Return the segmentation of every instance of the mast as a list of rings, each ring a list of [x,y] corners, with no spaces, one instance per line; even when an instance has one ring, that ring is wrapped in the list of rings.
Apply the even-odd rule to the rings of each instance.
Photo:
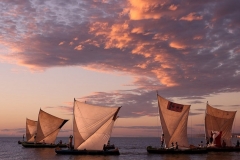
[[[75,103],[76,99],[74,97],[73,109],[72,114],[73,112],[72,117],[72,118],[74,122],[74,113]],[[73,127],[74,124],[72,122],[72,131],[73,133],[73,129],[74,125]],[[74,138],[75,138],[75,137],[74,136]]]
[[[160,124],[161,124],[160,111],[160,106],[159,108],[160,103],[159,105],[158,94],[158,90],[156,91],[157,95],[158,107],[158,111],[159,115],[158,113],[159,116],[158,116]],[[162,134],[164,134],[163,131],[162,124],[161,126]],[[160,145],[161,143],[161,138],[160,140]],[[159,136],[160,138],[160,135]]]
[[[208,102],[207,100],[205,112],[204,125],[204,130],[205,138],[204,136],[205,142],[206,145],[206,139],[207,141],[206,137],[207,139],[206,128],[206,115]],[[208,136],[208,138],[209,138],[209,137]]]

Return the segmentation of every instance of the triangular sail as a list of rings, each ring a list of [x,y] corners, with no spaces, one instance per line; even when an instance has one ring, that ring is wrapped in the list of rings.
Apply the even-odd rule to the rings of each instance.
[[[187,126],[188,118],[190,107],[190,105],[184,105],[171,102],[158,95],[157,94],[158,100],[159,111],[162,128],[164,134],[166,147],[170,147],[173,142],[175,146],[176,141],[181,149],[182,148],[189,147],[189,145],[187,137]]]
[[[222,132],[221,137],[221,139],[225,141],[228,146],[230,146],[232,145],[231,141],[232,131],[232,127],[236,112],[237,111],[226,111],[215,108],[207,104],[206,110],[205,123],[205,134],[207,138],[211,137],[211,131],[215,131]]]
[[[61,128],[68,120],[65,120],[54,116],[48,113],[47,113],[40,109],[38,119],[37,131],[36,138],[36,142],[43,142],[43,139],[45,143],[54,144],[57,136]]]
[[[103,145],[107,143],[110,137],[114,123],[116,119],[120,107],[109,107],[97,106],[84,103],[75,100],[74,103],[74,119],[73,123],[74,139],[74,149],[83,150],[81,149],[94,150],[101,150],[103,149]]]
[[[31,120],[27,118],[26,121],[26,141],[29,142],[34,142],[34,136],[37,130],[37,121]]]

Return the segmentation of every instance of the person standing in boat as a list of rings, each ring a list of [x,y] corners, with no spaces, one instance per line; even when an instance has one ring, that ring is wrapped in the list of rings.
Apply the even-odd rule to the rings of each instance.
[[[222,143],[222,147],[225,148],[226,147],[226,143],[223,139]]]
[[[59,142],[60,146],[62,144],[62,140],[60,140]]]
[[[240,145],[239,140],[237,140],[236,147],[239,147]]]
[[[107,144],[104,144],[103,149],[105,152],[107,150],[106,145]]]
[[[178,149],[178,143],[177,142],[175,143],[176,145],[175,149]]]
[[[69,137],[69,148],[72,149],[72,142],[73,136],[71,134]]]
[[[213,142],[213,131],[211,131],[210,142],[210,146]]]
[[[201,148],[205,147],[203,145],[203,141],[201,141],[200,146]]]
[[[206,137],[206,146],[208,146],[210,142],[209,141],[208,137]]]
[[[161,148],[163,148],[164,144],[164,134],[162,134],[161,139]]]
[[[24,143],[24,139],[25,137],[24,138],[25,135],[24,133],[23,135],[23,141]]]
[[[35,133],[34,136],[34,142],[36,145],[36,137],[37,133]]]

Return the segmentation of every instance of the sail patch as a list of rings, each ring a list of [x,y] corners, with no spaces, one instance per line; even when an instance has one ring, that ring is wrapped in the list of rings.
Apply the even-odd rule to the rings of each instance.
[[[168,110],[179,112],[183,112],[182,111],[184,105],[175,103],[169,101],[167,107]]]

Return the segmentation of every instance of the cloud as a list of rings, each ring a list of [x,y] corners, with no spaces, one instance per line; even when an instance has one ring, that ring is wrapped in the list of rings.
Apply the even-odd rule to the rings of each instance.
[[[188,103],[192,104],[195,104],[204,103],[204,102],[197,100],[195,101],[191,101]]]
[[[212,94],[234,92],[239,92],[240,70],[240,46],[238,42],[240,34],[239,5],[235,0],[231,0],[227,2],[207,1],[197,1],[127,0],[97,1],[68,1],[61,0],[48,2],[28,1],[3,1],[1,7],[2,15],[0,19],[1,24],[0,31],[0,45],[1,49],[0,60],[6,62],[24,66],[34,71],[44,71],[49,68],[59,66],[79,66],[91,70],[96,70],[100,72],[118,72],[134,77],[134,81],[125,85],[134,85],[135,89],[125,91],[97,92],[81,98],[91,99],[95,102],[108,105],[120,105],[124,106],[121,110],[123,116],[129,116],[156,115],[156,89],[163,96],[167,98],[176,97],[189,97],[195,100],[190,103],[200,103],[202,98]]]
[[[194,116],[199,115],[204,113],[197,113],[189,112],[189,116]]]
[[[114,126],[114,128],[118,128],[122,129],[120,128],[129,129],[147,129],[152,130],[150,129],[154,130],[158,130],[162,127],[160,126]]]
[[[207,110],[205,109],[194,109],[197,111],[205,112]]]
[[[189,13],[188,15],[181,18],[179,19],[182,20],[190,21],[197,20],[202,20],[203,18],[203,16],[198,15],[195,13]]]
[[[173,11],[177,9],[177,6],[173,4],[169,7],[170,8],[168,9]]]
[[[68,102],[67,104],[69,105],[65,106],[51,106],[53,107],[49,106],[44,107],[44,109],[57,109],[66,115],[72,115],[73,113],[72,114],[73,110],[73,106],[72,108],[73,104],[73,102]]]
[[[25,133],[26,131],[26,129],[24,128],[16,128],[14,129],[1,129],[1,131],[7,134],[18,133]]]

